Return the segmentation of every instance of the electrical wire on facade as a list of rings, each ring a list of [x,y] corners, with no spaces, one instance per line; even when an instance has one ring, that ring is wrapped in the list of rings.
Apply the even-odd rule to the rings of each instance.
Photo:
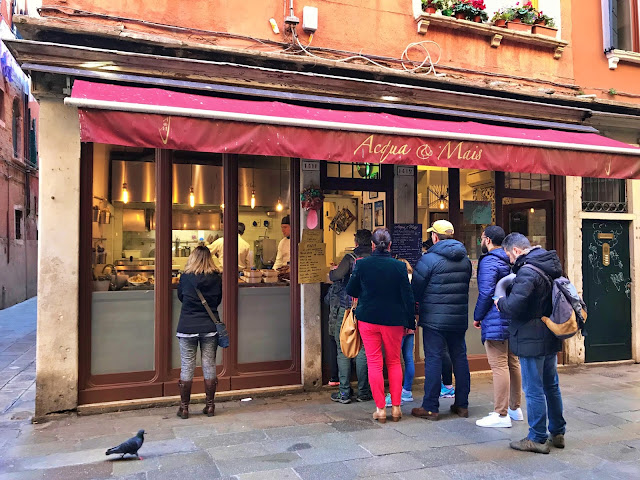
[[[422,69],[426,68],[425,74],[444,75],[442,74],[437,74],[435,70],[435,65],[437,65],[441,57],[441,51],[440,47],[436,42],[427,40],[428,41],[414,42],[409,44],[403,51],[399,61],[404,71],[415,73]],[[306,47],[301,43],[294,27],[291,30],[295,40],[300,49],[307,55],[316,58],[327,60],[332,60],[336,62],[347,62],[355,60],[362,60],[370,63],[380,68],[394,71],[398,71],[402,69],[387,66],[380,63],[367,56],[360,53],[339,59],[332,59],[314,54]],[[409,50],[415,47],[423,48],[425,55],[424,59],[420,63],[409,59]],[[431,53],[425,45],[436,45],[438,52],[437,60],[433,61]],[[411,68],[407,68],[407,63],[415,65]]]

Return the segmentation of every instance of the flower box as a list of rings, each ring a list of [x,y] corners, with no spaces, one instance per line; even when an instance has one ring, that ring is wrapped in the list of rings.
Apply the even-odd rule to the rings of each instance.
[[[545,25],[535,24],[533,26],[532,33],[535,34],[543,35],[556,38],[557,34],[557,28],[549,27]]]
[[[532,25],[520,22],[519,22],[510,21],[506,22],[507,29],[512,30],[514,30],[527,33],[531,33],[532,29]]]

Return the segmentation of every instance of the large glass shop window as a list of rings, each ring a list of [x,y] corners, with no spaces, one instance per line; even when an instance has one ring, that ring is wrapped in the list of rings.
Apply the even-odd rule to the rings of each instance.
[[[172,326],[170,334],[172,338],[171,361],[171,368],[180,368],[180,356],[178,340],[175,336],[182,305],[177,296],[177,287],[180,275],[184,270],[188,258],[193,249],[199,245],[206,245],[212,250],[212,246],[221,244],[223,235],[224,209],[223,169],[220,155],[201,155],[190,152],[174,152],[172,171]],[[214,255],[213,259],[220,272],[222,271],[221,257]],[[222,364],[223,352],[219,349],[216,359],[218,365]],[[223,303],[217,308],[221,318],[223,314]],[[197,355],[197,366],[201,365],[200,355]]]
[[[155,164],[153,150],[95,144],[93,164],[93,204],[91,261],[93,276],[91,311],[91,375],[154,371],[155,330],[154,293],[155,251]]]
[[[495,176],[494,172],[478,170],[460,170],[460,204],[462,224],[454,226],[461,231],[458,236],[465,245],[472,264],[473,271],[469,291],[469,326],[466,337],[468,354],[485,354],[486,352],[481,342],[481,331],[473,327],[473,319],[474,311],[478,298],[478,289],[477,274],[478,262],[482,254],[481,247],[481,237],[484,230],[487,226],[496,224],[495,191]]]
[[[235,268],[238,273],[239,290],[238,297],[238,364],[250,364],[292,359],[291,344],[291,310],[290,263],[297,260],[290,256],[292,238],[290,220],[290,192],[289,177],[290,159],[282,157],[238,156],[238,259],[224,259],[222,268]]]

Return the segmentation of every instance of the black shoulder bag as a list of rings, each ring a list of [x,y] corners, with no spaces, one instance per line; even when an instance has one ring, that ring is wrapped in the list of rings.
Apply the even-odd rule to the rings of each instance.
[[[223,322],[219,320],[218,315],[215,315],[209,306],[201,291],[196,287],[196,292],[198,296],[206,310],[209,316],[215,325],[218,337],[218,345],[223,348],[229,347],[229,335],[226,326]]]

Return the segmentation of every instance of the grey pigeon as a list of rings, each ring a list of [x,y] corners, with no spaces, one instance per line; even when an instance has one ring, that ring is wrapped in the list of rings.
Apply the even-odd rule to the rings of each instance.
[[[115,454],[122,454],[122,458],[127,454],[134,455],[139,458],[138,451],[141,447],[144,441],[144,437],[145,431],[141,429],[138,431],[136,436],[129,439],[117,446],[109,449],[106,451],[106,455]]]

